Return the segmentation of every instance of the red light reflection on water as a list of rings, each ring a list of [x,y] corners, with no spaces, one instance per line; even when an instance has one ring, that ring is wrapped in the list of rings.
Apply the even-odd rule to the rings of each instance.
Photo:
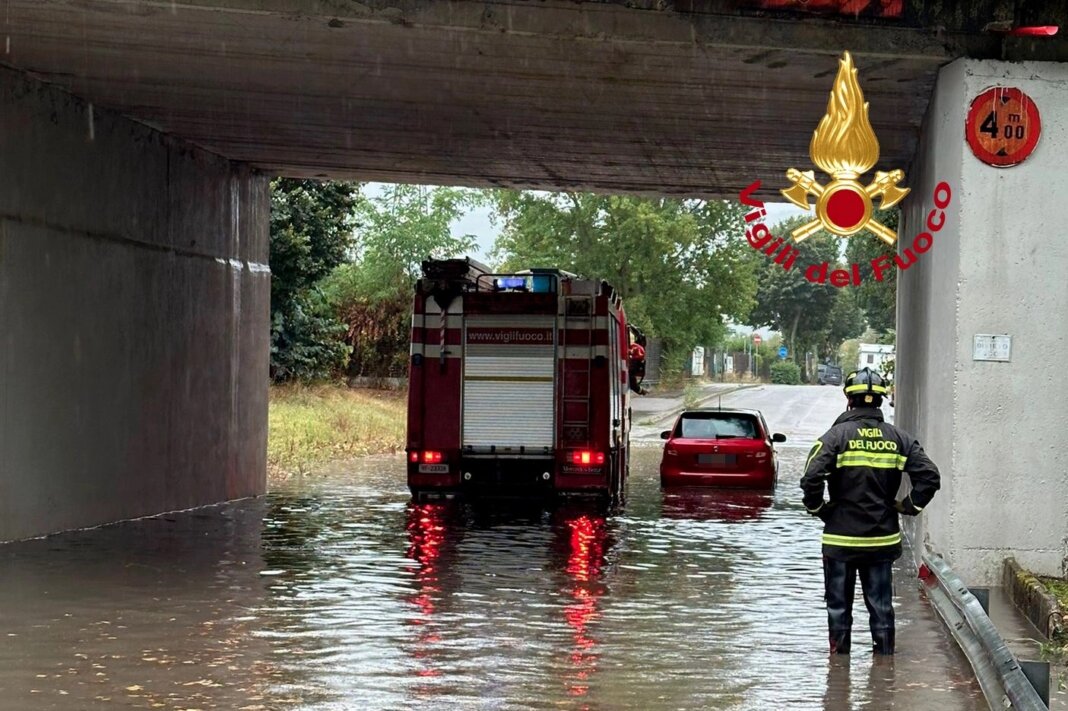
[[[407,530],[409,537],[409,545],[406,556],[420,565],[415,573],[415,593],[409,598],[414,607],[414,615],[408,619],[409,624],[420,626],[421,630],[418,634],[412,656],[425,665],[415,673],[420,677],[436,677],[442,674],[441,670],[431,666],[434,648],[443,638],[434,628],[433,619],[441,587],[439,578],[442,547],[446,539],[447,529],[444,518],[444,505],[439,503],[412,505],[408,515]]]
[[[573,648],[569,655],[570,669],[566,677],[568,694],[575,697],[586,696],[589,691],[589,680],[596,670],[599,657],[597,650],[597,641],[590,633],[590,625],[600,618],[598,599],[603,593],[603,586],[597,581],[604,563],[605,543],[605,518],[598,516],[582,515],[567,521],[569,532],[569,544],[567,565],[565,569],[572,581],[569,591],[571,598],[564,611],[565,620],[572,631]]]

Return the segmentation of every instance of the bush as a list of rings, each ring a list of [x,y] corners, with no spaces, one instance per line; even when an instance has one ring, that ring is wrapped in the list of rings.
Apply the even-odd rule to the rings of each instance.
[[[771,382],[777,384],[783,384],[796,385],[801,383],[801,375],[800,368],[796,363],[785,361],[771,364],[770,370]]]
[[[344,369],[347,364],[350,350],[344,339],[346,330],[345,325],[336,319],[318,294],[309,290],[293,297],[285,307],[277,310],[272,315],[270,361],[270,376],[276,382],[285,382],[297,380],[308,382],[328,379]]]

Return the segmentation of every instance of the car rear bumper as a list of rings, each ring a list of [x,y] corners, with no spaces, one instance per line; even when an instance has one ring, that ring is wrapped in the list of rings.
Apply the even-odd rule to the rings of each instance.
[[[725,488],[771,489],[775,487],[775,473],[763,469],[728,472],[689,471],[669,468],[661,468],[661,486],[666,487],[686,487],[703,486]]]

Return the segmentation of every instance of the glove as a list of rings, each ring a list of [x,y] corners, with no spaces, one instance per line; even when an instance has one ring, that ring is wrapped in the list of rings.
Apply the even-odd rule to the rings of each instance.
[[[917,516],[920,512],[915,507],[911,500],[908,496],[906,499],[897,501],[895,503],[895,509],[900,513],[907,516]]]
[[[820,519],[822,521],[826,522],[826,518],[830,512],[835,506],[834,502],[824,501],[821,505],[815,512],[809,511],[810,515]]]

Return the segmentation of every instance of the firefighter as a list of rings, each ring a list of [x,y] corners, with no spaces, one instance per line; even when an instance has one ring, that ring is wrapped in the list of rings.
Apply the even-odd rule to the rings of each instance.
[[[885,421],[880,406],[887,391],[886,380],[877,372],[866,368],[849,374],[843,385],[849,408],[812,447],[801,483],[806,511],[824,521],[822,542],[824,577],[831,654],[849,654],[851,645],[852,608],[856,578],[860,579],[876,654],[894,654],[894,613],[892,605],[892,564],[902,553],[899,513],[916,517],[939,489],[939,471],[915,438]],[[897,500],[903,472],[908,474],[912,489],[903,499]],[[824,500],[825,482],[829,497]]]
[[[638,342],[632,342],[629,348],[629,381],[630,389],[638,394],[645,395],[648,391],[641,386],[641,382],[645,374],[645,348]]]

